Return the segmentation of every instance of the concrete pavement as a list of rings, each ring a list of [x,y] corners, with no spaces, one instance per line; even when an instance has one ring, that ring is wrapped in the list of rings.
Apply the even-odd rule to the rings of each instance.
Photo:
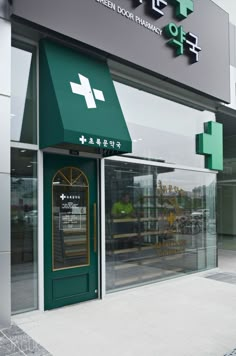
[[[219,356],[228,355],[236,346],[236,283],[234,277],[231,282],[224,282],[224,277],[217,271],[210,271],[200,275],[194,275],[140,287],[108,295],[103,300],[89,302],[45,312],[33,312],[12,317],[14,322],[38,343],[54,356],[119,356],[206,356]],[[233,263],[229,274],[236,274]],[[223,261],[219,272],[223,271]],[[35,353],[35,355],[40,356],[44,353]],[[212,274],[212,278],[205,277]]]

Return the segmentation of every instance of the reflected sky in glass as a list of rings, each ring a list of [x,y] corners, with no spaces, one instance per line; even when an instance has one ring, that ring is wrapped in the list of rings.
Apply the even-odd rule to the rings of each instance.
[[[215,121],[215,115],[207,111],[200,111],[171,101],[146,92],[114,81],[114,83],[125,119],[127,123],[133,144],[133,155],[150,159],[158,159],[168,163],[179,164],[194,167],[204,168],[204,156],[196,154],[196,149],[195,144],[196,134],[204,132],[204,122],[211,121]]]
[[[21,134],[25,107],[27,91],[28,84],[31,64],[32,58],[32,53],[13,47],[12,48],[12,69],[11,96],[11,140],[16,141],[20,141]]]

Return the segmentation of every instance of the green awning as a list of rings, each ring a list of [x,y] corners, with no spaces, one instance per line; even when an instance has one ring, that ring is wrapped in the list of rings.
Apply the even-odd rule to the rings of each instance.
[[[70,149],[76,149],[91,152],[97,152],[107,155],[126,153],[132,152],[132,144],[128,129],[122,112],[108,67],[106,62],[98,60],[76,51],[62,46],[47,40],[40,41],[40,148],[55,147],[62,147]]]

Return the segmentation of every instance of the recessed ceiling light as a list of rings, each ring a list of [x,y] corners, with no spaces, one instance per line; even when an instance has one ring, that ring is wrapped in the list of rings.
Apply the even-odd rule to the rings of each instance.
[[[23,149],[19,151],[22,153],[27,152],[25,151],[27,150]]]
[[[31,168],[32,166],[33,165],[28,165],[27,168]]]

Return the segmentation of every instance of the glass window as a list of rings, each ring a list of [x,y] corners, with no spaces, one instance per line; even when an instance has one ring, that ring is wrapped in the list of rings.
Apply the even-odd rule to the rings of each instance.
[[[117,82],[114,82],[116,90],[125,119],[127,123],[132,140],[133,146],[133,151],[131,155],[148,159],[153,159],[165,162],[193,167],[199,167],[204,168],[204,156],[196,154],[195,139],[195,135],[204,132],[204,122],[215,121],[215,114],[205,111],[199,111],[191,108],[168,100]]]
[[[216,175],[212,173],[203,173],[172,168],[152,166],[127,162],[122,162],[106,160],[105,167],[105,200],[106,222],[106,287],[108,291],[157,280],[164,279],[205,269],[216,267],[215,181]]]
[[[36,61],[35,48],[25,45],[20,47],[12,46],[12,56],[11,73],[12,77],[11,82],[11,140],[19,142],[35,144],[37,143],[37,126],[36,89]]]
[[[229,250],[236,250],[236,203],[235,205],[236,197],[236,148],[235,144],[236,136],[224,137],[224,170],[218,173],[217,180],[217,221],[218,243],[219,248]]]
[[[37,283],[38,279],[37,266],[37,222],[38,218],[37,209],[37,152],[23,149],[17,149],[13,148],[11,152],[11,282],[12,304],[12,313],[14,313],[37,309]]]
[[[53,180],[53,205],[52,209],[53,215],[53,260],[54,270],[72,267],[87,265],[89,264],[89,252],[88,229],[88,198],[89,190],[88,181],[86,177],[79,169],[71,167],[67,167],[58,171]]]

